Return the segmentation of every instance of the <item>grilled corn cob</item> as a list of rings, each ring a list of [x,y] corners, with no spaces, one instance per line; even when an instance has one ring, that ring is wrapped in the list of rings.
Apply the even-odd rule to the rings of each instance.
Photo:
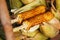
[[[35,25],[40,24],[43,22],[45,22],[50,20],[55,16],[50,12],[48,12],[41,15],[38,15],[34,17],[24,21],[22,26],[21,27],[23,26],[23,28],[27,29],[31,29],[29,28]]]
[[[36,15],[44,13],[46,11],[46,7],[44,6],[40,6],[32,10],[25,12],[24,12],[20,14],[18,14],[18,17],[14,20],[10,21],[13,23],[18,21],[20,23],[24,20],[25,20]]]

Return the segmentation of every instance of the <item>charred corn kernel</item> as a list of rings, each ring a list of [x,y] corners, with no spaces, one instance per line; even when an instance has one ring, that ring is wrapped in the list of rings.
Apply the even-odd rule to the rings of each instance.
[[[44,6],[40,6],[32,10],[26,12],[20,13],[22,14],[18,14],[19,18],[18,22],[21,23],[23,19],[24,20],[25,20],[29,18],[37,15],[40,14],[44,13],[46,11],[46,7]]]
[[[29,29],[30,27],[41,23],[44,22],[51,20],[54,16],[51,12],[48,12],[41,15],[38,15],[34,17],[24,21],[23,24],[25,28]]]

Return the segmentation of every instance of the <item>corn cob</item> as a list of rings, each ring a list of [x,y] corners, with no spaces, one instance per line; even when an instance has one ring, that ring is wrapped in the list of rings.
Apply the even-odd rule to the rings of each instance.
[[[26,29],[31,29],[29,28],[35,25],[40,24],[42,24],[40,23],[45,22],[50,20],[55,16],[50,12],[48,12],[41,15],[38,15],[34,17],[24,21],[23,23],[23,27]],[[22,26],[21,25],[21,27],[22,27]]]
[[[29,18],[37,15],[40,14],[44,13],[46,11],[46,7],[44,6],[40,6],[32,10],[25,12],[24,12],[20,14],[19,13],[17,19],[16,18],[14,22],[14,20],[12,20],[12,23],[19,21],[17,22],[21,23],[24,19],[25,20]],[[17,21],[16,21],[16,20],[17,20]]]

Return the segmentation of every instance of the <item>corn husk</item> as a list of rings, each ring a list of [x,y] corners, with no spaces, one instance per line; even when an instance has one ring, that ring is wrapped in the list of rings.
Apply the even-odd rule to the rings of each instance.
[[[46,5],[45,0],[36,0],[32,2],[31,3],[26,5],[21,8],[20,8],[13,12],[14,14],[19,13],[25,12],[26,11],[31,10],[36,7],[40,5]]]
[[[60,10],[60,0],[56,0],[56,6],[57,10]]]
[[[35,35],[33,40],[47,40],[49,38],[47,37],[39,32],[40,33],[38,33]]]
[[[52,12],[56,18],[60,20],[60,13],[57,9],[56,11],[53,9],[51,9]]]
[[[28,4],[36,0],[21,0],[24,4]]]
[[[45,25],[41,25],[40,28],[41,32],[46,36],[50,38],[52,38],[56,36],[57,34],[58,36],[59,30],[58,29],[49,24],[45,22],[43,24]]]
[[[29,32],[25,30],[22,30],[22,34],[27,36],[30,37],[34,37],[38,32],[38,30],[37,30],[33,32]]]
[[[20,35],[21,37],[21,32],[19,30],[18,32],[14,32],[15,40],[21,40]]]
[[[22,5],[21,1],[19,0],[10,0],[10,5],[11,9],[16,9],[21,7]]]
[[[55,27],[60,30],[60,22],[57,18],[54,18],[48,22]]]
[[[2,40],[2,38],[0,38],[0,40]]]

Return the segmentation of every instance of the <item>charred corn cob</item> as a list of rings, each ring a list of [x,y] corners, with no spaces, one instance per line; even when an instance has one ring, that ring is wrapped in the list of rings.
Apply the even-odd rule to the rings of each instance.
[[[19,13],[17,19],[13,20],[12,19],[12,23],[16,22],[17,20],[20,24],[23,20],[25,20],[36,15],[44,13],[46,11],[46,7],[44,6],[40,6],[32,10],[25,12],[24,12],[20,14]]]
[[[40,23],[45,22],[50,20],[55,16],[50,12],[48,12],[41,15],[38,15],[34,17],[24,21],[23,23],[23,27],[26,29],[31,29],[29,28],[35,25],[40,24],[42,24]],[[21,27],[22,27],[22,26],[21,25]]]

